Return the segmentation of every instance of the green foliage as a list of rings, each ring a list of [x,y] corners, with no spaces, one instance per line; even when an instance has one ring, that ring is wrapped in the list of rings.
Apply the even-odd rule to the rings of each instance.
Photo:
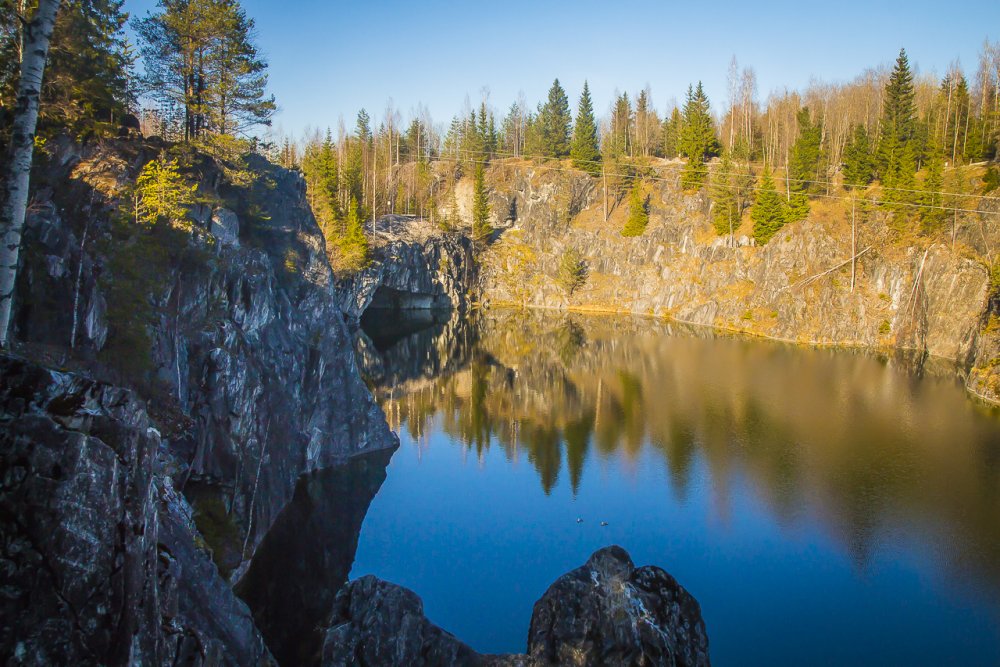
[[[905,201],[910,197],[906,191],[914,187],[918,148],[916,140],[917,130],[914,83],[905,50],[901,50],[885,90],[885,99],[881,124],[882,130],[876,157],[876,163],[882,184],[886,190],[885,196],[888,201]]]
[[[880,335],[888,335],[891,331],[891,323],[887,320],[883,320],[879,327],[878,331]]]
[[[944,156],[937,142],[933,141],[929,151],[925,176],[922,184],[919,203],[925,208],[920,208],[920,217],[924,231],[929,233],[939,230],[948,216],[948,212],[943,208],[946,203],[942,194],[944,187]]]
[[[713,203],[712,210],[712,220],[714,228],[719,235],[729,234],[739,225],[744,211],[752,200],[755,181],[749,162],[735,162],[730,153],[726,151],[711,180],[710,191]]]
[[[609,131],[605,136],[604,143],[605,153],[613,159],[618,160],[632,154],[632,147],[630,141],[631,130],[634,120],[634,116],[628,94],[623,92],[616,100],[612,109]]]
[[[822,175],[821,171],[822,151],[821,145],[822,133],[821,123],[813,123],[808,107],[803,107],[797,114],[799,134],[792,148],[788,167],[789,173],[789,187],[791,191],[791,198],[788,214],[789,221],[805,219],[809,211],[808,194],[820,192]]]
[[[182,135],[185,140],[192,140],[206,133],[236,134],[258,125],[269,125],[276,108],[273,96],[267,97],[267,64],[261,57],[254,43],[255,26],[237,0],[160,0],[159,10],[134,23],[144,64],[144,83],[151,97],[159,102],[173,131]]]
[[[662,131],[662,150],[665,158],[676,158],[680,153],[681,136],[683,125],[683,120],[680,109],[674,107],[669,117],[664,120]]]
[[[706,160],[718,151],[718,143],[716,139],[714,125],[710,112],[710,104],[700,81],[695,89],[689,85],[683,116],[683,123],[680,134],[679,150],[681,154],[687,157],[687,162],[681,176],[681,185],[684,190],[697,190],[705,183],[708,173]]]
[[[863,188],[872,182],[875,176],[875,163],[867,131],[863,125],[855,125],[850,140],[845,147],[843,154],[844,163],[843,167],[844,185],[849,188]]]
[[[159,223],[167,223],[187,230],[191,230],[191,222],[187,215],[188,207],[196,201],[194,195],[197,185],[188,185],[179,170],[176,160],[168,160],[162,155],[144,166],[136,180],[133,193],[134,213],[136,222],[151,225]]]
[[[996,166],[990,166],[985,172],[982,179],[984,189],[982,193],[987,194],[1000,187],[1000,170],[998,170]]]
[[[340,262],[337,268],[353,274],[366,268],[369,262],[370,250],[368,241],[364,233],[363,224],[359,214],[359,209],[356,200],[352,197],[349,203],[344,234],[337,241],[340,252]]]
[[[489,221],[490,213],[490,207],[486,190],[483,163],[477,163],[474,179],[473,210],[473,239],[477,241],[487,240],[493,231]]]
[[[648,198],[642,196],[641,182],[637,177],[634,181],[629,197],[629,211],[627,220],[621,231],[622,236],[631,237],[639,236],[643,234],[649,222],[648,203]]]
[[[601,156],[598,144],[597,126],[588,84],[585,80],[579,103],[577,116],[574,128],[572,144],[570,152],[574,167],[585,171],[593,175],[599,175],[602,167],[599,163]]]
[[[570,247],[563,252],[560,257],[556,281],[562,287],[568,296],[572,295],[574,292],[585,284],[587,276],[587,266],[583,258],[575,248]]]
[[[757,244],[764,245],[776,234],[787,221],[788,217],[787,207],[785,201],[777,191],[770,169],[765,166],[754,204],[751,211],[751,217],[754,223],[753,234]]]
[[[537,121],[538,125],[538,139],[540,143],[541,155],[558,158],[568,156],[570,152],[570,130],[571,118],[568,97],[556,78],[549,91],[547,101],[540,109]]]

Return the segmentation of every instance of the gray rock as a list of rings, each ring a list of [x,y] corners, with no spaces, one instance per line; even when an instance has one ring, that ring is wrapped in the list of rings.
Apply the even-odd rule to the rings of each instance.
[[[559,578],[535,605],[530,625],[527,655],[481,655],[425,619],[421,600],[411,591],[368,575],[346,585],[337,598],[325,630],[322,657],[323,667],[394,665],[476,665],[513,666],[576,665],[580,666],[621,665],[709,666],[708,639],[697,601],[662,569],[650,566],[635,568],[626,551],[613,545],[595,552],[585,565]]]
[[[54,372],[9,356],[0,356],[0,532],[4,537],[0,552],[0,617],[0,661],[9,664],[265,665],[273,663],[248,611],[219,576],[190,520],[190,510],[168,480],[158,476],[156,458],[161,442],[141,403],[128,391],[71,374]]]
[[[211,219],[210,231],[219,243],[225,246],[239,246],[240,221],[236,213],[226,208],[218,208],[213,213]]]

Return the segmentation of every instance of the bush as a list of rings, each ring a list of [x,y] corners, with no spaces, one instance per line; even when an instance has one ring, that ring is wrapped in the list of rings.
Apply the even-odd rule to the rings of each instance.
[[[567,295],[572,295],[574,292],[585,284],[587,276],[587,268],[585,262],[577,250],[572,247],[563,252],[560,258],[559,266],[557,276],[557,282],[565,291]]]

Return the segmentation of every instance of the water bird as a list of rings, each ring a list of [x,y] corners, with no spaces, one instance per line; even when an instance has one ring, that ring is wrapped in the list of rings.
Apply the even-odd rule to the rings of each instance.
[[[600,524],[603,528],[604,527],[608,526],[608,522],[606,521],[601,521]]]
[[[582,523],[583,521],[583,519],[579,517],[576,519],[576,523]]]

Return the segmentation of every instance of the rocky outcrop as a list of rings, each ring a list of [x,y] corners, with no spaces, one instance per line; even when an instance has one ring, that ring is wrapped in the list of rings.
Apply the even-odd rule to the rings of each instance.
[[[195,514],[224,574],[238,576],[282,508],[291,500],[297,479],[304,473],[340,463],[357,454],[396,447],[396,440],[357,372],[350,338],[337,303],[324,241],[307,204],[302,177],[253,155],[234,167],[197,154],[190,158],[189,177],[198,179],[199,195],[216,204],[193,207],[191,231],[161,226],[145,229],[120,219],[114,200],[158,147],[134,142],[113,142],[78,152],[59,152],[45,178],[56,187],[40,192],[26,225],[25,264],[17,285],[15,337],[23,345],[60,350],[59,359],[104,379],[135,387],[151,400],[171,460],[167,472],[195,505]],[[236,167],[243,171],[238,183],[228,177]]]
[[[857,249],[860,253],[852,286],[850,209],[819,200],[807,220],[785,226],[765,247],[738,241],[748,230],[737,230],[733,243],[715,233],[709,221],[710,201],[703,194],[687,195],[669,178],[648,183],[650,223],[643,235],[629,239],[620,235],[627,208],[611,199],[611,217],[603,221],[603,194],[596,181],[582,174],[553,172],[529,166],[497,165],[490,170],[493,211],[516,211],[483,259],[478,285],[484,302],[500,305],[638,313],[798,342],[912,349],[968,365],[971,360],[989,293],[987,273],[982,264],[962,252],[963,245],[976,253],[984,235],[994,232],[972,217],[957,226],[957,245],[924,239],[910,246],[897,239],[884,216],[860,213]],[[571,247],[583,257],[588,275],[584,286],[569,296],[556,280],[560,258]],[[504,225],[502,212],[494,224]]]
[[[635,568],[628,554],[621,547],[611,546],[596,552],[585,565],[559,578],[535,605],[529,630],[528,653],[536,664],[583,665],[611,664],[626,665],[665,665],[692,666],[709,664],[708,638],[697,601],[666,572],[655,566]]]
[[[53,372],[19,359],[0,356],[0,534],[4,535],[0,552],[0,614],[5,619],[0,635],[0,659],[6,664],[33,665],[65,664],[148,665],[205,664],[260,665],[273,663],[248,611],[220,577],[191,520],[190,508],[159,470],[158,456],[164,445],[141,403],[131,392],[73,374]]]
[[[348,584],[338,595],[326,629],[322,652],[323,667],[407,664],[417,666],[454,665],[580,665],[651,665],[694,666],[709,665],[708,640],[698,603],[668,573],[652,565],[636,569],[626,551],[614,545],[596,552],[583,566],[559,578],[535,605],[529,632],[527,655],[482,656],[448,633],[430,623],[424,615],[421,600],[412,592],[368,575]]]
[[[337,289],[342,310],[349,317],[357,321],[367,309],[398,310],[451,309],[464,313],[469,305],[467,291],[472,249],[471,243],[465,236],[444,234],[430,227],[429,223],[399,216],[387,216],[379,221],[379,237],[382,243],[374,248],[371,264],[365,269],[340,281]]]

